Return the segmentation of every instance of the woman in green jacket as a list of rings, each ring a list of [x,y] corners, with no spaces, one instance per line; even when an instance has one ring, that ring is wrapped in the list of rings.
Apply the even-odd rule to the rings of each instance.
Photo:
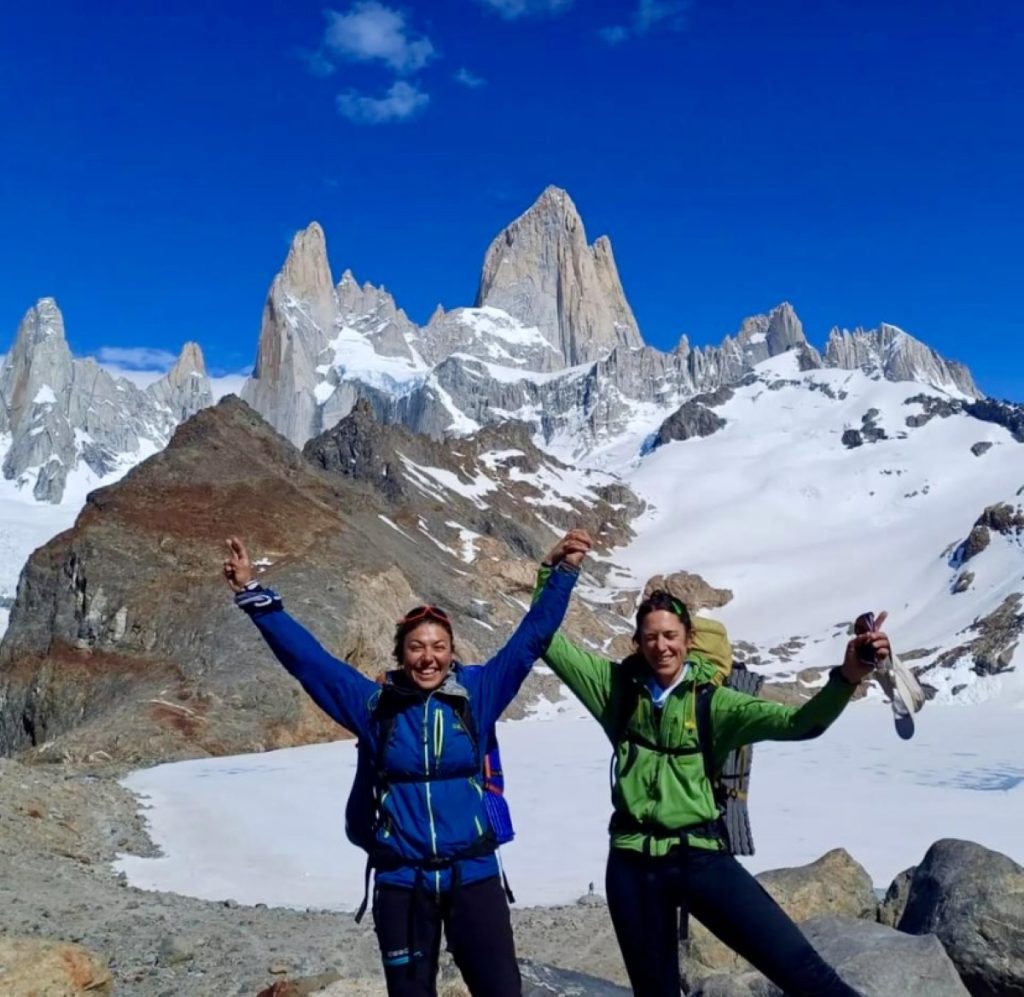
[[[638,997],[678,997],[681,985],[678,960],[678,916],[689,913],[792,997],[858,997],[821,958],[793,922],[732,855],[697,737],[697,691],[720,676],[717,666],[690,648],[692,625],[686,606],[666,592],[659,590],[642,602],[636,614],[635,653],[618,664],[575,646],[559,632],[543,658],[603,727],[614,747],[611,834],[606,886],[609,910],[633,990]],[[889,654],[888,637],[877,629],[851,639],[842,665],[832,669],[825,687],[800,708],[757,699],[726,687],[715,688],[709,702],[716,772],[732,749],[764,740],[803,740],[819,736],[838,716],[873,666],[861,662],[873,650],[880,659]],[[585,531],[572,531],[552,549],[541,568],[541,579],[562,560],[577,561],[591,544]]]

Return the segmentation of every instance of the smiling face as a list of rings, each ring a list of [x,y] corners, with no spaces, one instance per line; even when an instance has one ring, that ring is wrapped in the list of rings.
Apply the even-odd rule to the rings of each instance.
[[[451,637],[445,627],[436,622],[424,621],[405,634],[402,643],[402,668],[411,682],[423,691],[432,691],[440,686],[450,671],[453,659],[453,650]]]
[[[672,684],[681,673],[690,647],[689,631],[677,614],[667,610],[652,610],[643,617],[637,633],[637,642],[641,653],[654,674],[657,682],[664,688]]]

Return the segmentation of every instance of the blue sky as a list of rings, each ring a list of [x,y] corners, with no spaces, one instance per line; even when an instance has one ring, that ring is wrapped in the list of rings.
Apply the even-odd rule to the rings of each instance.
[[[610,235],[627,294],[648,343],[669,349],[685,331],[695,344],[716,343],[745,317],[790,299],[819,347],[831,326],[897,324],[971,367],[985,392],[1024,401],[1021,232],[1024,228],[1024,10],[1013,2],[772,0],[625,0],[614,5],[577,0],[364,0],[327,7],[293,0],[173,4],[113,0],[105,5],[61,2],[8,6],[0,16],[0,349],[9,342],[24,311],[41,295],[57,297],[74,351],[125,361],[159,358],[196,338],[214,369],[233,372],[253,362],[263,298],[294,231],[316,218],[325,226],[333,268],[388,287],[414,320],[425,321],[435,305],[471,305],[488,242],[551,182],[569,190],[592,238]]]

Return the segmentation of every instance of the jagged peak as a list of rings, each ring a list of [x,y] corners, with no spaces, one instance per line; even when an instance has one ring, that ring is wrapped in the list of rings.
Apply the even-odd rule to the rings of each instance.
[[[176,375],[181,376],[194,373],[206,376],[205,359],[201,347],[195,341],[188,341],[183,345],[176,362],[169,373],[170,376]]]
[[[333,297],[333,286],[324,231],[318,222],[313,221],[307,227],[295,232],[284,265],[274,281],[275,287],[282,287],[296,297],[309,298]]]
[[[63,315],[54,297],[41,297],[26,312],[19,325],[16,337],[16,343],[24,341],[25,345],[34,345],[47,339],[66,340]]]
[[[550,184],[527,209],[503,230],[504,233],[510,233],[537,218],[552,218],[558,221],[567,223],[566,228],[583,230],[583,224],[581,215],[573,200],[566,190]]]

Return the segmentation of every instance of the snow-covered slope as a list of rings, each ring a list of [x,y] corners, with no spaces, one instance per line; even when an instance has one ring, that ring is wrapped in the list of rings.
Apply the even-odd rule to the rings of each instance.
[[[656,427],[637,419],[628,435],[593,457],[597,464],[620,475],[650,507],[635,525],[637,540],[611,556],[622,569],[613,579],[624,587],[640,587],[649,576],[683,570],[699,573],[712,585],[733,590],[734,600],[718,612],[733,634],[766,649],[798,637],[805,645],[791,662],[779,662],[780,672],[835,663],[846,638],[846,622],[865,610],[889,610],[889,626],[903,651],[933,649],[913,663],[927,666],[942,651],[965,641],[966,628],[1024,589],[1024,533],[993,534],[987,547],[970,560],[973,578],[963,591],[955,591],[964,566],[954,554],[986,507],[999,503],[1019,506],[1024,482],[1024,448],[1005,428],[958,413],[933,417],[920,426],[907,426],[908,417],[921,416],[925,405],[909,400],[923,393],[941,401],[944,393],[907,382],[893,382],[846,370],[799,371],[793,351],[757,365],[756,377],[713,411],[727,424],[710,436],[669,443],[641,456],[645,436]],[[944,694],[978,679],[966,655],[957,666],[930,670],[926,680]],[[844,446],[844,434],[868,426],[886,438]],[[986,676],[985,695],[999,694],[1000,682]]]

